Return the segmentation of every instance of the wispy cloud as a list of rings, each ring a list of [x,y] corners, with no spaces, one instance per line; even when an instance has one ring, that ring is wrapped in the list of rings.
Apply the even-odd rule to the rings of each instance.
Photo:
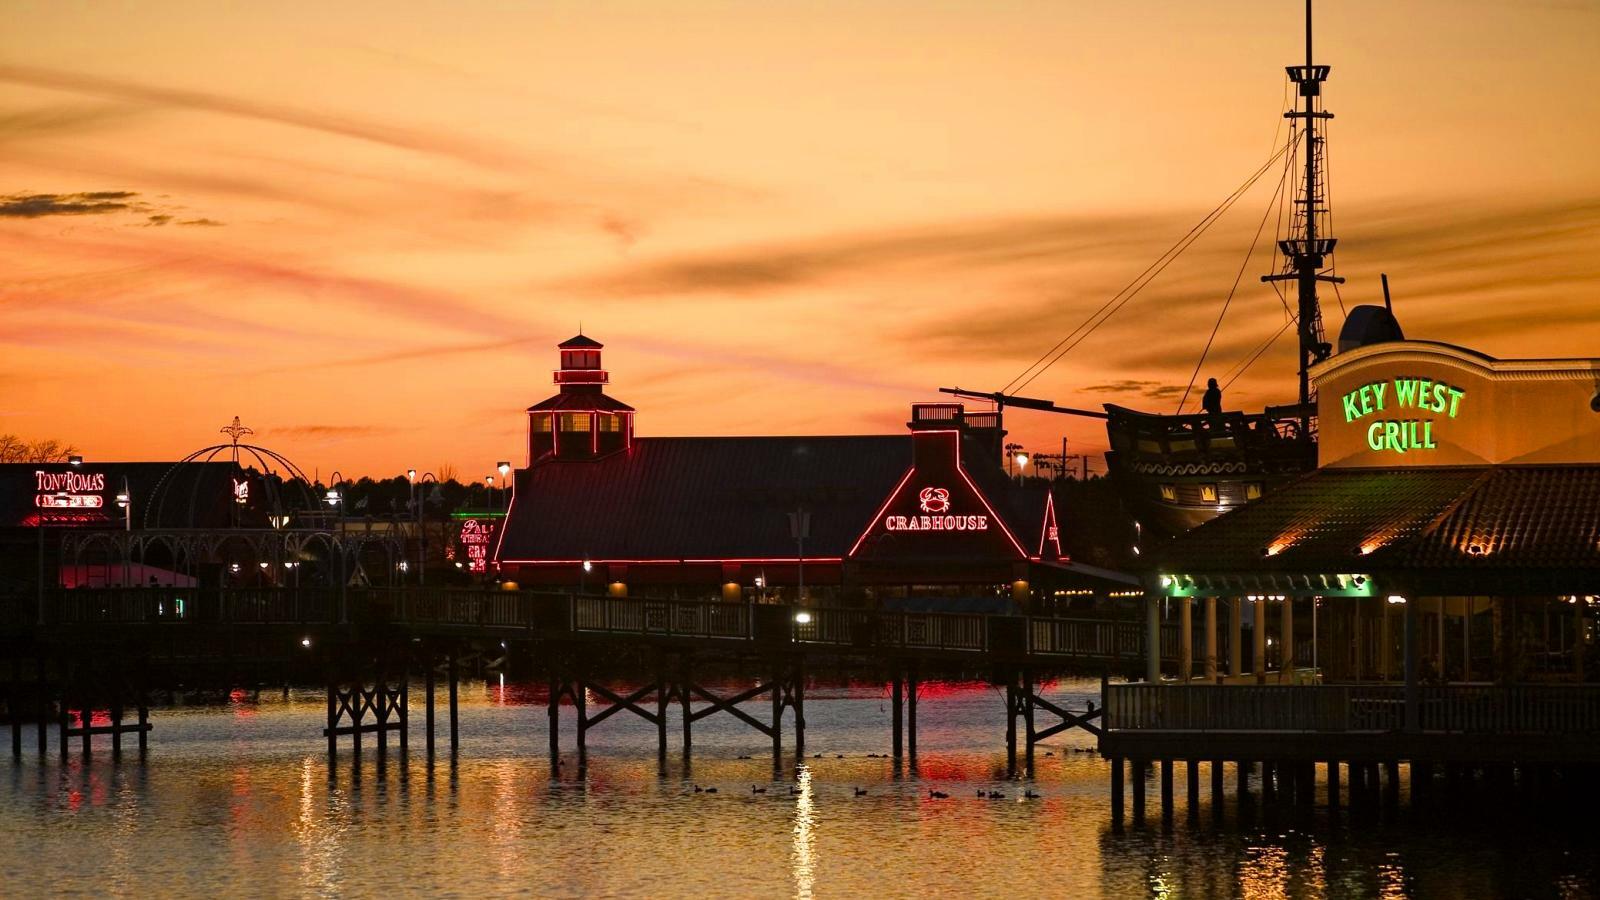
[[[49,193],[16,194],[0,197],[0,218],[40,218],[50,216],[94,215],[147,210],[149,205],[137,200],[137,193],[128,191],[98,191],[63,194]]]
[[[1081,389],[1085,392],[1120,395],[1136,395],[1151,399],[1168,399],[1178,397],[1183,391],[1182,387],[1157,381],[1128,379],[1114,382],[1086,386]]]
[[[164,87],[49,68],[19,65],[0,65],[0,81],[43,89],[58,90],[110,98],[134,104],[208,112],[265,121],[345,137],[409,151],[447,157],[475,165],[497,169],[517,168],[527,161],[506,150],[416,129],[367,121],[345,112],[323,112],[282,104],[249,100],[195,90]]]
[[[303,438],[331,438],[364,437],[392,433],[399,430],[392,426],[309,424],[305,425],[281,426],[263,429],[264,434]]]
[[[750,294],[836,280],[889,269],[906,268],[967,271],[1036,265],[1066,260],[1080,254],[1119,255],[1150,243],[1152,217],[1083,215],[939,223],[863,234],[859,233],[748,247],[651,261],[576,279],[563,286],[602,295],[641,296],[693,293]]]

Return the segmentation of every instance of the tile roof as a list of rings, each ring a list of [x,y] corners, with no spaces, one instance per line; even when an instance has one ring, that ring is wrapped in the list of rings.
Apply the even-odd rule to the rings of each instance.
[[[1480,468],[1414,469],[1400,470],[1320,469],[1284,486],[1260,500],[1223,515],[1177,537],[1153,554],[1158,563],[1178,570],[1320,572],[1349,570],[1364,546],[1372,554],[1420,534],[1485,474]]]
[[[1600,569],[1600,466],[1521,466],[1496,468],[1432,528],[1404,547],[1396,548],[1396,561],[1408,567],[1486,569],[1526,568],[1535,569]]]
[[[1321,573],[1351,570],[1358,559],[1365,570],[1600,570],[1600,466],[1504,466],[1394,469],[1321,469],[1253,503],[1221,516],[1176,538],[1152,554],[1159,565],[1179,571]]]

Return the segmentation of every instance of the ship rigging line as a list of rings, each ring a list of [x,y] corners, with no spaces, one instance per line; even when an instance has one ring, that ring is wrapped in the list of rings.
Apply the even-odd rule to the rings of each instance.
[[[1256,230],[1248,247],[1247,252],[1227,295],[1207,341],[1188,382],[1178,405],[1176,413],[1180,415],[1211,349],[1244,274],[1257,247],[1266,222],[1276,208],[1280,208],[1279,201],[1283,193],[1290,169],[1287,157],[1274,194],[1270,198]]]
[[[1020,374],[1000,390],[1002,394],[1020,391],[1056,363],[1120,310],[1186,250],[1295,145],[1293,140],[1280,148],[1237,188],[1143,271]]]
[[[1271,336],[1256,349],[1242,364],[1237,364],[1224,376],[1228,379],[1221,389],[1226,390],[1254,364],[1268,348],[1272,346],[1289,328],[1298,322],[1298,316],[1292,316]]]

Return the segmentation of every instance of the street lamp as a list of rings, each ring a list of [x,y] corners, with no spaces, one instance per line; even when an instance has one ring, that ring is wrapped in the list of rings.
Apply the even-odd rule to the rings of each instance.
[[[81,466],[83,459],[82,455],[73,454],[68,456],[67,461],[69,465],[76,467]]]
[[[588,574],[592,572],[593,566],[592,562],[588,558],[584,558],[581,566],[580,583],[580,595],[586,592],[586,579]]]
[[[124,512],[124,517],[125,531],[131,531],[131,495],[127,479],[125,477],[122,491],[116,495],[116,503]]]
[[[423,512],[426,496],[417,489],[431,481],[437,483],[437,478],[432,472],[424,473],[419,476],[415,468],[406,470],[410,486],[414,513],[419,535],[419,549],[418,572],[419,586],[425,584],[425,577],[427,553],[427,537]]]
[[[501,489],[502,509],[508,508],[508,499],[506,493],[508,483],[507,477],[511,469],[511,463],[508,461],[501,461],[497,463],[497,470],[501,477]]]
[[[338,558],[337,571],[339,581],[340,613],[339,619],[341,624],[347,621],[346,593],[345,550],[342,540],[344,528],[344,497],[338,486],[342,479],[342,474],[336,469],[330,476],[330,487],[326,494],[326,502],[337,510],[339,528],[341,535],[341,539],[336,542],[336,549]]]

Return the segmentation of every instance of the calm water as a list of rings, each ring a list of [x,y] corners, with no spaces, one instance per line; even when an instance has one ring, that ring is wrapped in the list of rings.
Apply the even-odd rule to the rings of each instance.
[[[1476,806],[1473,812],[1385,822],[1351,814],[1261,815],[1241,824],[1230,801],[1226,822],[1188,825],[1180,802],[1174,829],[1163,832],[1152,786],[1150,828],[1111,831],[1107,767],[1080,732],[1048,742],[1031,786],[1041,798],[1022,799],[1023,784],[1003,778],[1004,699],[985,685],[928,685],[921,706],[918,768],[897,778],[891,761],[866,757],[889,749],[887,700],[876,687],[812,688],[808,695],[808,758],[774,781],[767,739],[722,715],[698,722],[692,775],[683,776],[676,714],[671,718],[671,776],[657,775],[653,725],[619,714],[591,731],[589,776],[578,781],[573,761],[552,778],[542,697],[492,683],[463,690],[461,759],[430,770],[421,755],[421,697],[413,697],[412,759],[378,778],[368,754],[360,780],[353,779],[348,749],[331,780],[319,733],[326,710],[315,693],[157,711],[149,761],[110,763],[108,747],[91,761],[50,759],[0,763],[0,894],[106,893],[169,896],[429,895],[875,897],[1392,896],[1396,897],[1591,896],[1600,859],[1593,827],[1546,824],[1531,812]],[[1057,684],[1054,698],[1081,709],[1096,684]],[[979,800],[978,789],[1004,790],[1007,800]],[[929,800],[930,787],[949,793],[949,800]],[[571,750],[570,708],[564,745]]]

